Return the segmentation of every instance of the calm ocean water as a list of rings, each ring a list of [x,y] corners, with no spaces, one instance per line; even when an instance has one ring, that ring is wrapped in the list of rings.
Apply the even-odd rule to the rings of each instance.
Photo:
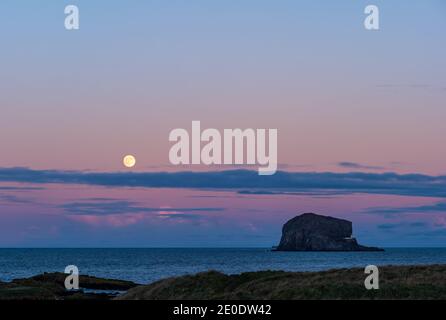
[[[446,264],[446,248],[402,248],[388,249],[384,252],[325,253],[307,252],[272,252],[268,249],[239,248],[223,249],[182,249],[0,249],[0,281],[9,281],[15,278],[27,277],[45,272],[64,271],[65,267],[72,264],[77,265],[81,273],[101,277],[122,279],[134,281],[138,283],[149,283],[167,277],[199,272],[213,269],[232,274],[249,271],[268,270],[305,271],[313,271],[347,267],[364,267],[369,264],[382,265],[427,264]]]

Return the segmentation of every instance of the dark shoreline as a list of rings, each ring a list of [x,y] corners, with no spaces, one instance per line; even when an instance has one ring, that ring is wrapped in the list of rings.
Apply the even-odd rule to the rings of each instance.
[[[261,271],[244,273],[236,275],[228,275],[215,271],[204,272],[196,274],[163,279],[146,285],[142,285],[127,281],[84,276],[80,275],[80,282],[81,290],[73,292],[65,291],[64,280],[67,275],[62,273],[47,273],[24,279],[17,279],[10,282],[0,282],[0,300],[109,300],[114,299],[125,300],[283,300],[330,299],[446,299],[446,265],[419,265],[415,266],[385,266],[379,267],[379,280],[380,288],[376,290],[365,290],[364,281],[367,276],[362,268],[334,269],[326,271],[312,272]]]
[[[93,300],[110,300],[132,288],[139,285],[130,281],[100,278],[84,275],[79,275],[80,290],[69,291],[65,289],[65,280],[68,274],[60,273],[45,273],[38,275],[21,279],[15,279],[9,282],[0,282],[0,300]]]

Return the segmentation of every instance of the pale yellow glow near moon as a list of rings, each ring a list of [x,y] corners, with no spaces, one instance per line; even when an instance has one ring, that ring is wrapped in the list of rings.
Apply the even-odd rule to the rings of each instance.
[[[136,163],[136,160],[134,156],[132,155],[126,155],[123,159],[123,163],[125,167],[130,168],[134,167]]]

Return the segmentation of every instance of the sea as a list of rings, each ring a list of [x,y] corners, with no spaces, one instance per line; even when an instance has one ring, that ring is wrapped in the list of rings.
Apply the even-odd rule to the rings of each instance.
[[[446,248],[388,248],[383,252],[274,252],[269,248],[120,248],[112,249],[0,249],[0,281],[7,282],[13,279],[28,277],[46,272],[64,272],[66,266],[71,265],[77,266],[80,273],[105,278],[128,280],[141,284],[151,283],[160,279],[211,270],[216,270],[228,274],[237,274],[245,272],[264,270],[307,271],[317,271],[337,268],[364,267],[371,264],[379,266],[390,265],[411,265],[446,264]]]

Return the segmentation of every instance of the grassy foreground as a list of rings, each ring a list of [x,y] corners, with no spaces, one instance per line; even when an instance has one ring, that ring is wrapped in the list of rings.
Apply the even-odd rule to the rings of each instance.
[[[430,265],[428,266],[395,266],[379,267],[379,290],[365,290],[364,283],[366,276],[363,269],[339,269],[321,272],[291,272],[273,271],[251,272],[238,275],[227,275],[214,271],[205,272],[193,275],[170,278],[158,281],[148,285],[139,285],[132,282],[83,276],[80,277],[81,290],[74,292],[65,291],[64,284],[65,274],[57,273],[48,273],[25,279],[19,279],[6,283],[0,282],[0,300],[74,300],[84,299],[153,300],[168,299],[172,300],[254,299],[258,300],[267,299],[390,299],[446,299],[446,265]],[[104,290],[113,292],[92,292],[84,289],[97,290]]]
[[[201,273],[194,275],[165,279],[146,286],[139,286],[131,289],[125,294],[116,299],[176,299],[180,300],[197,299],[288,299],[446,299],[446,265],[431,265],[429,266],[388,266],[379,268],[380,290],[366,290],[364,284],[366,276],[363,269],[342,269],[319,272],[288,272],[272,271],[245,273],[238,275],[227,275],[213,271]]]

